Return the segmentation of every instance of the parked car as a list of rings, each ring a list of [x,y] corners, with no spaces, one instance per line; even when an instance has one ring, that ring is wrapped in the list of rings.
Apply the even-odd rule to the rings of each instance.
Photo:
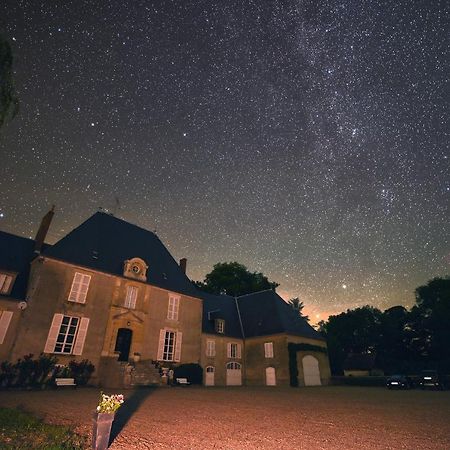
[[[444,390],[446,386],[443,378],[437,371],[433,370],[426,370],[421,373],[419,380],[419,386],[423,389],[427,388]]]
[[[403,375],[393,375],[389,377],[388,376],[386,383],[387,388],[390,389],[411,389],[413,386],[412,380],[407,376]]]

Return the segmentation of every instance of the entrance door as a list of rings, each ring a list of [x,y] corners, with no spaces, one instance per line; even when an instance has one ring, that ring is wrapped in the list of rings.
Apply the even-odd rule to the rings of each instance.
[[[266,385],[269,386],[276,386],[276,381],[275,368],[271,367],[267,367],[266,370]]]
[[[226,364],[226,384],[229,386],[240,386],[242,383],[241,369],[241,365],[239,363],[235,362],[231,362]]]
[[[321,385],[320,372],[318,360],[314,357],[310,355],[306,355],[302,360],[304,377],[305,386],[316,386]]]
[[[132,338],[132,330],[125,328],[119,328],[116,340],[115,351],[120,353],[118,361],[128,361],[131,344]]]
[[[207,366],[209,367],[206,367],[205,381],[205,385],[208,386],[214,386],[215,382],[214,383],[214,378],[215,368],[211,366]]]

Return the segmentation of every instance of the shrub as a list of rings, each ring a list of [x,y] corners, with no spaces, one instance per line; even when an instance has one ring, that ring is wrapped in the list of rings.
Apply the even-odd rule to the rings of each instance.
[[[87,384],[91,376],[95,369],[95,366],[89,361],[86,359],[79,362],[74,360],[70,361],[69,366],[72,376],[75,380],[76,384],[80,386]]]
[[[11,363],[7,361],[3,361],[0,365],[0,387],[9,387],[13,386],[14,382],[17,377],[17,367]]]
[[[193,363],[188,364],[183,364],[174,368],[174,378],[187,378],[191,384],[203,384],[203,368],[199,364]]]

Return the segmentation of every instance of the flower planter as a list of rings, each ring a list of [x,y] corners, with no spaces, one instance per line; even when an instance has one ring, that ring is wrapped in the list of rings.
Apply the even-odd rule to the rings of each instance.
[[[114,418],[114,413],[99,413],[95,412],[93,416],[93,428],[92,445],[92,449],[99,450],[106,450],[108,447],[111,429]]]

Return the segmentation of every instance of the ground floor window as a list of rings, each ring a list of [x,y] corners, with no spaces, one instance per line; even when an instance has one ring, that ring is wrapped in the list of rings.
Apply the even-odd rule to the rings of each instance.
[[[55,314],[52,321],[44,351],[46,353],[53,353],[81,355],[82,353],[89,323],[89,319],[60,314]]]
[[[160,332],[160,337],[158,351],[158,360],[165,361],[172,361],[179,362],[181,359],[181,353],[182,333],[173,330],[161,329]]]

